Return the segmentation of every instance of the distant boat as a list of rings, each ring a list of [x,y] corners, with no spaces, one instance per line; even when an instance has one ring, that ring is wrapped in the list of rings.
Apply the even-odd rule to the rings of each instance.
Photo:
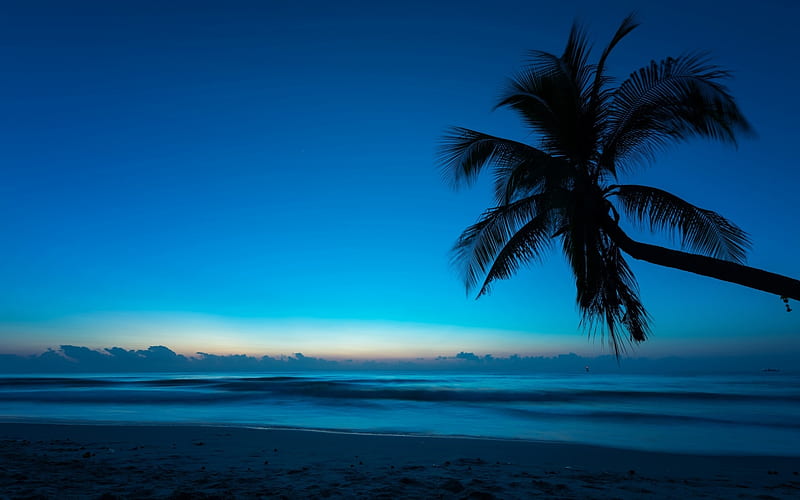
[[[765,372],[778,372],[781,370],[774,368],[766,368],[761,371]]]

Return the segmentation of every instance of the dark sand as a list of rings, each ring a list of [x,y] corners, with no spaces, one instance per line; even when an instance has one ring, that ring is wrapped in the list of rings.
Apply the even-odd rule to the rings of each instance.
[[[369,435],[290,430],[274,430],[189,426],[109,426],[0,423],[0,498],[425,498],[686,498],[800,498],[800,457],[706,456],[654,453],[572,444],[471,439]]]

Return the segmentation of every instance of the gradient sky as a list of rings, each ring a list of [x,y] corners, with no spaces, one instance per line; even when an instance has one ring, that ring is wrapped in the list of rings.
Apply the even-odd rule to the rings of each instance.
[[[796,25],[798,2],[707,2],[694,0],[673,2],[429,2],[4,2],[0,17],[1,111],[0,116],[0,336],[3,353],[31,353],[66,343],[95,347],[167,345],[178,352],[274,354],[297,352],[334,357],[411,357],[470,351],[499,354],[608,353],[579,330],[572,277],[559,253],[494,287],[494,294],[478,301],[466,296],[447,254],[454,240],[491,202],[488,178],[473,189],[454,192],[443,182],[435,164],[436,145],[447,126],[463,126],[519,140],[535,141],[510,111],[491,111],[505,78],[518,68],[531,48],[561,53],[572,19],[583,19],[598,47],[605,44],[624,16],[635,9],[643,25],[623,42],[609,62],[610,73],[622,77],[653,59],[707,49],[716,63],[735,71],[729,86],[759,135],[735,148],[704,142],[679,145],[627,180],[660,187],[731,218],[751,234],[754,243],[748,264],[782,274],[800,277],[796,199],[800,177],[796,153],[799,108]],[[655,334],[635,355],[800,352],[800,305],[787,315],[779,298],[758,291],[633,261]],[[669,241],[630,231],[646,241]]]

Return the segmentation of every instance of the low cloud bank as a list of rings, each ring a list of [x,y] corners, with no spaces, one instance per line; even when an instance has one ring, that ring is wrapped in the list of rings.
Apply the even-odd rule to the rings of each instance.
[[[573,353],[550,357],[513,355],[506,357],[495,357],[490,354],[479,355],[471,352],[461,352],[452,356],[397,361],[379,360],[329,360],[307,356],[300,353],[281,357],[238,355],[221,355],[199,352],[194,356],[181,355],[164,346],[153,346],[143,350],[128,350],[118,347],[95,350],[82,346],[63,345],[56,349],[51,349],[38,355],[24,356],[0,353],[0,373],[109,373],[132,372],[268,372],[314,371],[387,370],[458,372],[578,373],[588,370],[597,373],[687,373],[751,372],[766,369],[781,369],[785,371],[798,365],[794,356],[770,356],[682,358],[675,357],[655,359],[641,358],[624,358],[618,361],[614,356],[583,357]]]

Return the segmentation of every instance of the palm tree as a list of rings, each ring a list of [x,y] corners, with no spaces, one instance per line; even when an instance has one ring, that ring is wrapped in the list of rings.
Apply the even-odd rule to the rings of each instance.
[[[800,301],[800,281],[743,265],[750,240],[742,229],[715,212],[698,207],[668,192],[648,186],[619,184],[618,177],[672,143],[699,137],[736,144],[736,137],[753,131],[722,81],[730,75],[697,53],[649,63],[615,87],[605,72],[606,61],[615,46],[639,25],[631,15],[623,21],[595,65],[588,62],[590,48],[583,28],[574,24],[561,57],[541,51],[532,51],[530,63],[509,82],[496,107],[511,107],[541,139],[537,147],[464,128],[452,128],[443,139],[439,164],[455,187],[470,184],[487,165],[493,169],[496,205],[483,213],[478,222],[464,230],[453,249],[453,261],[461,266],[467,290],[478,289],[477,297],[486,294],[495,280],[510,278],[524,263],[542,258],[547,249],[558,242],[574,274],[582,326],[605,333],[617,356],[624,347],[626,338],[638,342],[647,339],[649,317],[639,298],[637,282],[623,255],[777,294],[788,304],[788,297]],[[619,225],[622,215],[655,231],[668,230],[679,236],[681,251],[633,241]]]

